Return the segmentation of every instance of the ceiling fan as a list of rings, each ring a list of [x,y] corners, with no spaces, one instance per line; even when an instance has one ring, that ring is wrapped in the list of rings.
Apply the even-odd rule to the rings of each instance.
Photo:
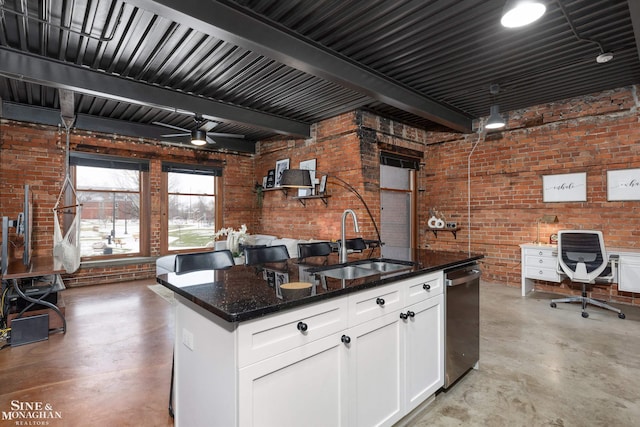
[[[212,138],[219,137],[244,139],[244,135],[225,133],[220,133],[212,132],[210,131],[220,123],[205,121],[200,115],[196,114],[194,119],[196,123],[195,128],[192,130],[185,129],[180,127],[160,122],[153,122],[153,124],[181,131],[181,133],[167,134],[160,135],[167,138],[178,137],[191,136],[191,144],[198,146],[202,146],[206,144],[214,144],[217,142]]]

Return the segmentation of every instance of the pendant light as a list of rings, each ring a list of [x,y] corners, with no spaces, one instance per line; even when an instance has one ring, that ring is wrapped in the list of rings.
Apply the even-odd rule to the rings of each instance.
[[[511,28],[521,27],[532,23],[540,18],[546,12],[546,7],[542,1],[538,0],[507,0],[503,10],[503,14],[501,19],[501,23],[504,27]]]
[[[499,129],[504,127],[506,123],[504,119],[499,112],[499,107],[496,103],[490,106],[490,114],[486,123],[485,126],[486,129]],[[490,84],[490,92],[495,103],[496,94],[497,95],[500,89],[498,84]]]
[[[490,107],[490,115],[485,126],[488,129],[497,129],[505,127],[505,122],[499,112],[499,107],[497,104]]]

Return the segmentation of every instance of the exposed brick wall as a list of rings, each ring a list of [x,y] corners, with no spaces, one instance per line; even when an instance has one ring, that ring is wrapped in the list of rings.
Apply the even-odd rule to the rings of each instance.
[[[50,255],[53,247],[53,222],[52,211],[64,180],[66,133],[54,127],[4,120],[0,121],[0,186],[2,193],[0,200],[0,213],[14,219],[22,209],[24,184],[29,184],[34,197],[33,251],[35,255]],[[149,256],[154,257],[163,255],[160,242],[161,224],[166,219],[162,203],[161,170],[162,160],[192,164],[207,162],[226,162],[223,177],[223,216],[226,223],[245,223],[251,228],[256,228],[250,188],[254,174],[253,168],[254,160],[252,156],[204,152],[162,144],[147,140],[72,130],[70,137],[70,150],[140,158],[150,160],[150,222]],[[140,264],[84,266],[74,274],[62,276],[68,286],[108,283],[155,277],[155,261]],[[13,234],[10,239],[16,240]]]
[[[520,244],[536,240],[536,220],[544,214],[556,214],[560,220],[559,224],[541,224],[541,239],[548,239],[550,234],[560,229],[597,229],[603,231],[607,246],[639,248],[640,201],[607,202],[606,171],[640,167],[640,131],[636,87],[613,90],[589,96],[540,106],[510,113],[507,130],[489,133],[484,139],[475,134],[452,140],[451,134],[429,136],[432,142],[447,142],[443,145],[429,145],[426,154],[426,166],[421,173],[420,182],[427,190],[423,199],[423,208],[435,207],[463,226],[455,241],[448,233],[440,233],[437,239],[426,228],[426,216],[421,217],[420,242],[435,249],[452,250],[466,250],[470,244],[471,250],[486,254],[483,273],[485,278],[515,286],[520,286]],[[542,203],[542,175],[587,172],[587,202]],[[617,301],[640,304],[640,295],[617,291],[616,285],[595,289],[594,293],[605,292]],[[467,192],[467,169],[469,156],[477,140],[480,140],[471,158],[471,222],[469,227]],[[573,292],[564,284],[540,283],[537,288],[565,293]]]
[[[266,176],[268,170],[274,168],[277,160],[290,158],[290,168],[298,168],[301,161],[313,159],[317,161],[318,178],[327,173],[351,184],[366,201],[376,221],[379,222],[379,169],[375,145],[369,148],[370,142],[362,140],[360,133],[360,112],[349,112],[314,125],[312,138],[306,140],[279,138],[259,142],[259,154],[256,161],[256,172],[258,177]],[[330,196],[326,207],[320,199],[306,200],[306,207],[290,198],[297,195],[297,190],[290,189],[286,195],[280,190],[264,192],[263,207],[258,210],[260,232],[285,237],[308,239],[339,239],[341,219],[344,209],[351,208],[356,212],[360,227],[360,235],[366,238],[377,239],[374,226],[361,202],[339,180],[329,177],[327,183],[327,192]],[[347,237],[356,237],[349,219]]]

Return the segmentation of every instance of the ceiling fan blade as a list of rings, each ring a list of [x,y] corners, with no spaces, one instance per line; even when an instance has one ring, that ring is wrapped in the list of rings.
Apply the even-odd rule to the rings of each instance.
[[[176,137],[189,136],[191,135],[190,131],[189,133],[185,133],[169,134],[164,134],[160,136],[162,137]]]
[[[218,137],[235,138],[244,139],[244,137],[246,136],[237,134],[223,133],[207,132],[208,137],[209,136]]]
[[[191,131],[187,129],[181,128],[177,126],[172,125],[160,122],[151,122],[155,125],[157,125],[173,129],[178,130],[189,133],[189,135]]]
[[[211,131],[215,127],[220,123],[216,122],[209,121],[204,123],[198,128],[201,130],[203,130],[207,132]]]

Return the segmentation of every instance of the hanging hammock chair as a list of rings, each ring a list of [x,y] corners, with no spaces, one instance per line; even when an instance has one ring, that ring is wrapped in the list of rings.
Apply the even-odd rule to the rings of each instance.
[[[81,256],[80,235],[81,211],[82,205],[78,204],[69,206],[59,206],[64,194],[66,186],[69,186],[74,194],[74,199],[77,199],[75,191],[71,185],[69,178],[67,176],[57,201],[53,209],[54,219],[53,254],[54,258],[60,262],[67,273],[73,273],[79,268]],[[75,215],[69,227],[64,235],[59,218],[61,214],[75,214]]]
[[[82,205],[77,203],[72,205],[61,206],[64,198],[67,187],[71,190],[74,202],[78,200],[76,192],[69,177],[69,137],[70,127],[73,122],[73,117],[68,117],[62,114],[62,121],[66,130],[66,146],[65,179],[53,210],[54,222],[53,251],[54,259],[60,262],[67,273],[73,273],[79,268],[81,256],[80,228],[81,222],[81,211]],[[72,214],[74,216],[65,234],[61,225],[60,215]],[[62,225],[66,222],[62,220]]]

